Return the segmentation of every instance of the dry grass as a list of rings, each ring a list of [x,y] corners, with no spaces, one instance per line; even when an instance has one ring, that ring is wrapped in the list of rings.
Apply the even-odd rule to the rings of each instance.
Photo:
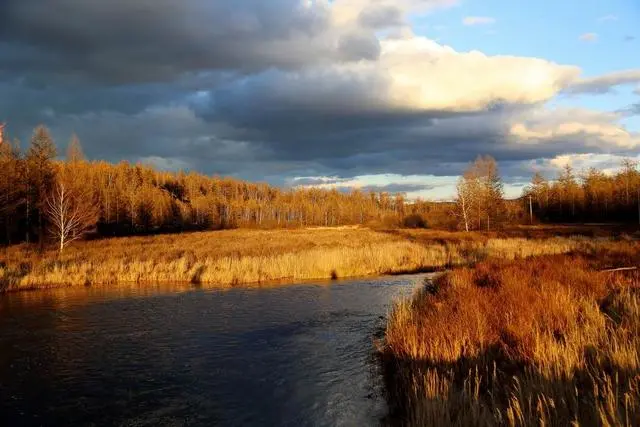
[[[49,287],[103,284],[108,285],[138,283],[189,283],[212,287],[222,287],[269,282],[363,276],[423,271],[477,262],[489,258],[513,259],[543,254],[566,253],[577,249],[593,250],[595,244],[582,238],[559,238],[535,240],[486,238],[472,235],[462,240],[460,233],[452,234],[447,241],[441,232],[437,238],[428,232],[387,233],[361,228],[317,229],[300,230],[240,230],[108,239],[77,243],[70,247],[60,256],[54,250],[39,254],[30,246],[22,245],[6,248],[0,255],[0,289],[5,291]]]
[[[405,229],[387,230],[389,232],[404,236],[410,239],[432,242],[434,241],[445,242],[484,241],[489,239],[506,238],[542,239],[553,237],[564,237],[568,238],[579,236],[598,239],[614,237],[618,238],[631,237],[640,238],[640,233],[637,226],[633,226],[614,224],[550,225],[514,225],[498,230],[488,232],[484,231],[474,231],[470,232],[458,231],[449,231],[434,229]]]
[[[478,264],[475,269],[461,268],[441,276],[410,300],[399,302],[389,318],[383,355],[390,399],[402,425],[517,426],[640,425],[640,276],[639,272],[609,273],[598,271],[603,267],[622,265],[640,265],[640,246],[635,242],[608,242],[584,255],[544,256],[523,261],[491,261]]]

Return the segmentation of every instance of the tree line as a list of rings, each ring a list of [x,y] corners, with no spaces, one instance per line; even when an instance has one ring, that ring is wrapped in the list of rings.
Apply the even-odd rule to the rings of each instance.
[[[637,161],[629,159],[623,159],[619,169],[609,173],[593,168],[577,173],[570,165],[566,165],[555,180],[549,181],[539,173],[535,174],[530,185],[524,191],[523,202],[529,214],[539,221],[544,222],[607,222],[640,223],[640,174]]]
[[[38,242],[42,244],[52,236],[57,242],[73,240],[90,230],[98,236],[108,236],[177,231],[253,227],[273,228],[279,227],[333,226],[363,224],[374,222],[396,223],[412,212],[403,194],[392,195],[385,192],[341,191],[309,188],[280,189],[267,184],[246,182],[237,179],[182,172],[174,173],[159,171],[150,166],[125,162],[114,164],[102,161],[88,161],[84,158],[80,141],[74,135],[68,145],[65,160],[57,160],[58,151],[48,128],[41,126],[35,129],[28,148],[22,151],[18,142],[5,141],[0,147],[0,193],[2,208],[0,216],[3,243]]]
[[[640,212],[640,174],[635,163],[627,159],[619,171],[613,174],[591,169],[578,175],[568,165],[555,180],[549,181],[537,173],[521,198],[515,201],[506,201],[497,162],[489,156],[478,157],[459,179],[454,203],[407,201],[404,195],[354,190],[347,193],[332,189],[304,188],[282,189],[269,185],[195,173],[159,171],[150,166],[125,162],[114,164],[102,161],[86,161],[78,138],[74,135],[68,144],[64,161],[59,159],[57,148],[47,127],[39,126],[34,131],[26,150],[21,150],[19,142],[5,139],[0,144],[0,239],[1,243],[38,242],[41,246],[53,238],[61,249],[67,243],[90,233],[97,236],[109,236],[247,227],[275,228],[369,224],[392,226],[428,227],[468,230],[494,230],[513,223],[600,221],[637,222]]]
[[[570,164],[566,165],[554,180],[547,180],[541,173],[535,173],[530,184],[524,188],[522,196],[514,201],[505,201],[503,186],[496,161],[488,156],[480,156],[473,162],[459,179],[456,189],[455,211],[458,228],[466,230],[488,230],[500,228],[506,224],[602,222],[613,223],[640,223],[640,173],[637,162],[630,159],[623,159],[619,170],[607,172],[592,168],[576,173]]]

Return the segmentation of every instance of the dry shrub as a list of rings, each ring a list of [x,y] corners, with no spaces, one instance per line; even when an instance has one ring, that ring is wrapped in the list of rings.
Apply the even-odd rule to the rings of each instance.
[[[594,302],[604,294],[605,273],[587,272],[586,261],[576,257],[540,257],[517,263],[494,261],[479,264],[474,268],[462,268],[441,276],[425,291],[410,303],[403,302],[392,315],[388,332],[394,332],[398,314],[410,310],[412,319],[419,323],[414,339],[418,344],[411,343],[410,349],[425,348],[432,352],[437,348],[456,348],[460,351],[438,352],[439,360],[453,361],[463,357],[475,357],[491,345],[499,345],[508,353],[529,360],[532,356],[528,353],[536,333],[557,334],[567,330],[567,326],[583,320],[586,301]],[[425,354],[417,354],[404,348],[408,340],[402,335],[390,335],[388,343],[395,353],[418,359],[434,359]]]
[[[613,273],[596,271],[597,262],[588,256],[542,256],[520,261],[491,261],[478,264],[475,269],[461,268],[441,276],[410,300],[399,302],[389,317],[383,356],[390,401],[397,410],[401,425],[634,425],[640,423],[640,295],[634,290],[640,283],[639,273]],[[638,253],[637,243],[619,248],[625,254]]]

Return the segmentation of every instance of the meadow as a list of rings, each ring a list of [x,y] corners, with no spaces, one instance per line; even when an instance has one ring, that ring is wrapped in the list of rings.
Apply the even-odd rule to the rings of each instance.
[[[590,251],[597,245],[595,240],[582,237],[561,237],[527,238],[475,233],[452,233],[424,230],[397,230],[377,231],[362,227],[338,227],[283,230],[232,230],[104,239],[76,242],[65,249],[62,255],[52,248],[41,253],[35,245],[16,245],[3,248],[0,252],[0,287],[3,291],[72,286],[174,283],[186,283],[205,287],[218,288],[269,283],[276,281],[298,281],[314,279],[329,279],[429,271],[471,264],[490,258],[512,259],[549,254],[565,253],[577,250]]]
[[[590,250],[560,255],[547,255],[525,260],[487,260],[474,266],[457,268],[426,283],[413,298],[398,302],[389,317],[381,356],[388,396],[397,424],[408,426],[621,426],[640,425],[640,271],[640,245],[637,241],[607,241]]]
[[[7,246],[0,253],[0,289],[5,292],[56,287],[108,286],[117,289],[175,284],[208,288],[229,288],[239,286],[262,286],[313,280],[433,271],[443,271],[436,278],[425,283],[413,298],[397,302],[390,315],[379,353],[393,422],[408,426],[438,425],[447,426],[550,426],[640,425],[640,243],[635,234],[602,226],[568,227],[517,227],[489,233],[407,229],[378,229],[350,226],[270,230],[245,229],[76,241],[61,253],[53,249],[40,252],[36,244]]]

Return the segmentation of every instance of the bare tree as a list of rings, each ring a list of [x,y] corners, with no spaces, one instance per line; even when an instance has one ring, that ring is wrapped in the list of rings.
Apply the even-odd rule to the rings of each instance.
[[[458,181],[456,188],[457,193],[456,202],[456,213],[464,225],[465,231],[469,232],[471,229],[471,217],[473,209],[477,202],[476,181],[469,176],[462,176]]]
[[[60,180],[55,186],[46,204],[46,213],[51,224],[51,233],[59,243],[59,251],[62,252],[67,244],[80,238],[95,226],[98,214],[96,206],[92,202],[89,194],[79,194],[71,189],[73,188]]]

